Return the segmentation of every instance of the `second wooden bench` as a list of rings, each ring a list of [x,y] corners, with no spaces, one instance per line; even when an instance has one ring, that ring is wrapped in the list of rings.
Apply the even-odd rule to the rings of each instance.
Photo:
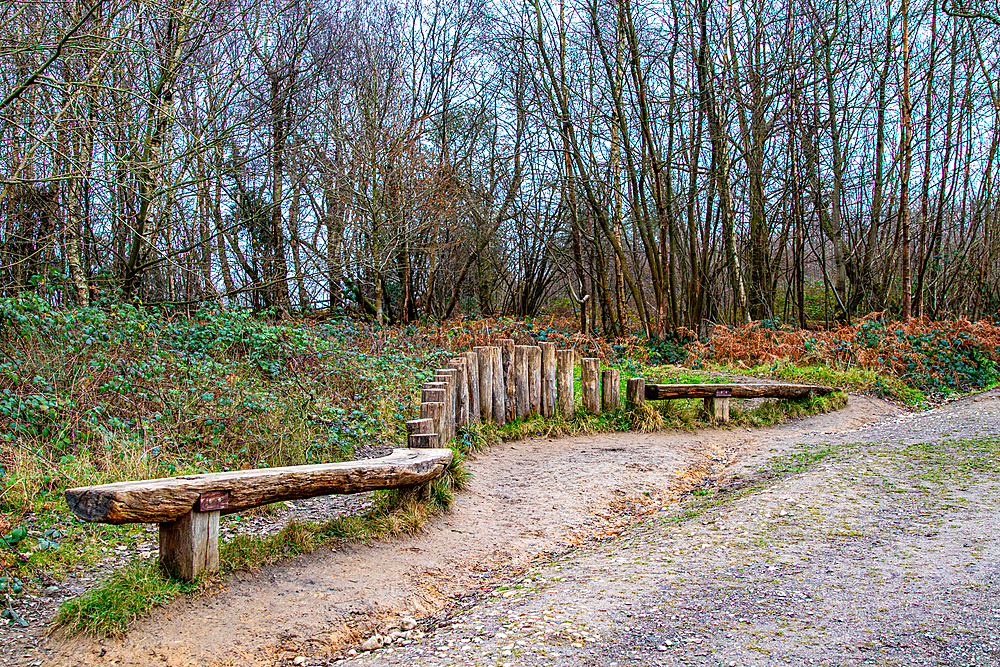
[[[693,399],[704,399],[706,411],[718,423],[729,424],[730,398],[765,398],[798,399],[830,394],[841,390],[837,388],[819,385],[746,383],[720,384],[646,384],[645,378],[630,378],[627,382],[626,398],[629,405],[639,405],[648,400]]]

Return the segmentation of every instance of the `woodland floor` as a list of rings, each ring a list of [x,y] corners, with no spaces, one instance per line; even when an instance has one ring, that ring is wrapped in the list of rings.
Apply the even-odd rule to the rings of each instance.
[[[963,473],[959,480],[921,482],[925,461],[916,461],[906,444],[965,437],[996,437],[1000,430],[1000,401],[995,390],[914,415],[870,396],[853,396],[843,410],[766,429],[712,429],[688,433],[614,434],[523,441],[496,446],[468,463],[475,478],[447,514],[432,520],[420,534],[389,542],[325,549],[257,572],[228,577],[205,594],[177,600],[135,624],[123,641],[41,636],[41,627],[15,638],[5,630],[3,657],[10,664],[95,665],[320,665],[347,658],[343,665],[605,665],[1000,664],[1000,544],[991,538],[1000,526],[996,472]],[[802,471],[770,477],[760,472],[769,460],[828,443],[842,448]],[[384,634],[412,615],[421,625],[384,648],[348,657],[372,633]],[[692,518],[682,515],[693,500],[689,490],[707,486],[728,488],[730,499],[705,505]],[[752,493],[738,492],[746,483],[757,483]],[[316,513],[316,505],[290,510]]]

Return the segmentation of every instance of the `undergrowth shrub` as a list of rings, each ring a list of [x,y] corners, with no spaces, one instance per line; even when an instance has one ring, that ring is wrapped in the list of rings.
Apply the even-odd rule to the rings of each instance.
[[[247,312],[210,308],[189,317],[165,316],[128,305],[61,311],[52,310],[41,298],[0,299],[0,447],[0,514],[19,516],[30,507],[59,502],[63,488],[137,478],[351,459],[355,450],[398,444],[403,420],[416,416],[419,383],[430,376],[445,354],[431,344],[385,349],[363,335],[348,336],[351,325],[271,322]]]
[[[829,366],[841,369],[858,368],[874,372],[872,383],[876,389],[888,381],[898,380],[910,387],[932,394],[941,394],[986,387],[1000,380],[1000,328],[989,322],[911,320],[907,323],[897,322],[883,323],[873,314],[854,326],[846,326],[830,331],[794,330],[760,321],[739,327],[716,327],[709,341],[691,343],[688,364],[695,368],[708,364],[722,364],[752,366],[789,360],[800,366]]]

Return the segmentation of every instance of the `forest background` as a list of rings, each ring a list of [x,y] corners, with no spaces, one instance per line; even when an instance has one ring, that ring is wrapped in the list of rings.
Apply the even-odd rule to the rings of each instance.
[[[357,314],[385,324],[468,315],[529,317],[554,307],[579,319],[580,330],[674,338],[682,329],[704,335],[711,324],[767,320],[805,326],[888,310],[887,318],[995,318],[1000,307],[1000,211],[996,173],[1000,141],[999,18],[988,1],[832,0],[648,2],[408,0],[164,0],[18,0],[0,10],[3,98],[0,102],[0,289],[8,298],[35,291],[57,307],[126,302],[189,309],[207,301],[281,313]]]

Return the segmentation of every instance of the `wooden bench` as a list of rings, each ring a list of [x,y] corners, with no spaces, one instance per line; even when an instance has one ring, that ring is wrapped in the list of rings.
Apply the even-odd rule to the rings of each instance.
[[[220,515],[233,513],[275,502],[333,494],[346,494],[411,486],[427,482],[441,475],[450,463],[453,455],[451,449],[395,449],[389,456],[373,459],[322,464],[234,471],[125,482],[69,489],[65,493],[66,502],[75,515],[84,521],[114,524],[137,523],[159,523],[159,559],[168,572],[181,579],[192,580],[204,571],[217,571],[219,566],[218,541]]]
[[[768,398],[797,399],[830,394],[841,389],[821,385],[744,383],[724,384],[646,384],[644,378],[630,378],[627,383],[627,400],[630,405],[637,405],[649,400],[690,399],[704,399],[705,407],[709,414],[717,423],[729,424],[730,398]]]

